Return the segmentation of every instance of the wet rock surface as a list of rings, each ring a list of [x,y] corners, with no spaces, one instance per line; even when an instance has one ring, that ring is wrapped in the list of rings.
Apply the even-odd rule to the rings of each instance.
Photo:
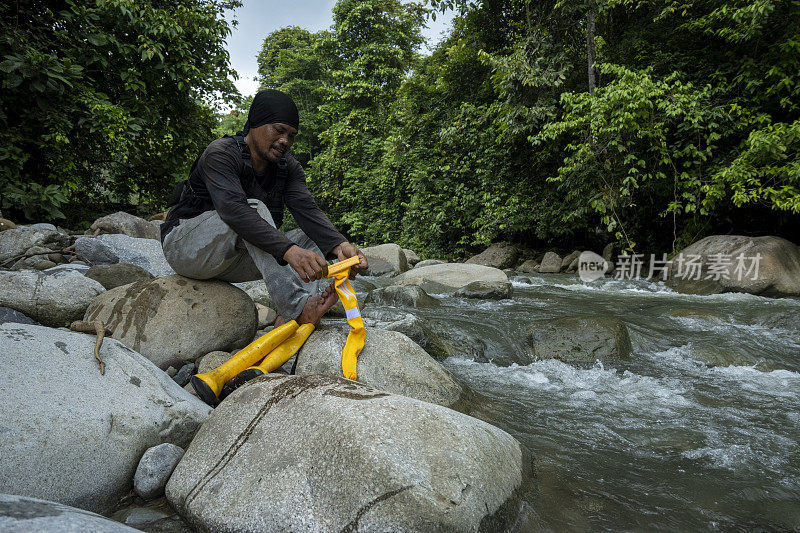
[[[612,317],[582,316],[571,316],[534,322],[529,328],[528,339],[532,357],[536,359],[547,359],[552,358],[571,363],[593,363],[598,360],[609,361],[629,358],[632,351],[631,343],[626,325],[621,321]]]

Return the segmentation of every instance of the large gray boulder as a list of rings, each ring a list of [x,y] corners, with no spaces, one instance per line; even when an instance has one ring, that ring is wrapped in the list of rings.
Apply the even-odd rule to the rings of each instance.
[[[144,269],[138,266],[128,263],[116,263],[118,264],[100,265],[93,266],[86,271],[85,276],[101,283],[106,290],[108,290],[135,282],[154,279],[154,276]]]
[[[42,247],[54,250],[59,250],[69,245],[70,237],[57,231],[55,226],[48,224],[38,224],[31,226],[21,226],[14,229],[10,229],[0,232],[0,264],[13,257],[23,254],[32,247]]]
[[[511,268],[515,266],[519,255],[519,250],[514,246],[507,243],[495,243],[479,254],[471,257],[465,262],[468,264],[477,264],[501,269]]]
[[[421,268],[427,266],[442,264],[446,263],[446,261],[444,261],[436,259],[426,259],[428,260],[423,260],[419,262],[414,265],[414,268]]]
[[[406,256],[402,249],[399,245],[390,243],[374,246],[361,249],[369,262],[369,275],[380,275],[388,273],[402,273],[409,269]]]
[[[268,374],[251,381],[236,391],[216,409],[198,433],[170,479],[166,491],[169,502],[197,528],[214,532],[353,531],[496,531],[508,527],[517,513],[517,493],[523,482],[523,451],[515,439],[504,431],[486,423],[441,406],[384,392],[341,378],[322,376],[284,376]]]
[[[562,259],[556,252],[549,251],[543,256],[538,272],[541,273],[558,273],[561,269]]]
[[[466,399],[467,392],[449,372],[413,341],[402,333],[366,327],[366,343],[358,358],[357,368],[358,382],[394,393],[449,407],[453,407]],[[308,339],[297,355],[296,375],[322,374],[332,376],[342,376],[341,356],[350,326],[332,326],[318,329]]]
[[[533,259],[528,259],[519,266],[517,270],[522,273],[529,274],[535,273],[539,271],[540,266],[539,262]]]
[[[160,232],[158,228],[146,220],[131,214],[121,211],[97,219],[86,232],[87,235],[96,233],[105,234],[122,234],[136,238],[143,238],[160,240]]]
[[[510,282],[495,282],[477,281],[471,283],[455,292],[454,296],[475,299],[491,299],[498,300],[511,298],[512,292],[512,286]]]
[[[671,260],[668,284],[680,292],[694,294],[710,294],[728,292],[740,292],[775,297],[800,295],[800,247],[787,240],[775,236],[751,237],[732,235],[713,235],[705,238],[689,246]],[[701,268],[696,270],[690,265],[699,264]]]
[[[0,531],[11,533],[131,533],[140,531],[93,513],[81,509],[46,500],[15,495],[0,494]]]
[[[136,238],[121,234],[104,234],[92,239],[105,246],[103,250],[109,251],[118,258],[118,262],[130,263],[143,268],[156,277],[165,277],[175,273],[165,259],[160,242],[154,239],[144,238]],[[81,252],[82,247],[87,245],[86,240],[92,240],[83,236],[76,241],[76,251]],[[90,260],[96,261],[87,255]]]
[[[570,363],[594,363],[598,360],[611,361],[630,358],[632,350],[631,342],[626,325],[617,318],[578,315],[538,321],[531,324],[528,329],[528,339],[531,355],[536,359],[557,359]]]
[[[496,268],[481,265],[457,263],[448,263],[415,268],[393,279],[393,284],[398,285],[418,285],[430,293],[452,293],[476,281],[509,283],[506,275],[503,271]]]
[[[6,492],[51,500],[101,513],[109,513],[131,489],[135,468],[146,449],[164,442],[186,446],[208,415],[209,409],[204,403],[188,394],[148,360],[113,339],[105,338],[100,355],[106,365],[102,376],[93,355],[95,336],[39,326],[7,323],[0,325],[0,362],[10,379],[0,380],[0,432],[0,486]]]
[[[420,287],[412,285],[406,286],[389,286],[371,291],[367,297],[364,303],[373,303],[394,306],[400,305],[417,308],[420,307],[438,307],[442,305],[437,299],[430,296]]]
[[[408,265],[411,269],[415,265],[420,262],[421,259],[415,251],[405,248],[401,248],[406,257]]]
[[[95,265],[104,265],[119,263],[119,257],[114,251],[111,246],[95,238],[89,237],[79,237],[75,243],[75,251],[79,257]]]
[[[99,319],[112,331],[112,337],[140,353],[158,365],[177,359],[192,361],[212,351],[219,350],[228,351],[246,346],[253,339],[257,325],[257,317],[254,303],[243,291],[223,281],[198,281],[176,275],[149,281],[143,281],[112,289],[93,300],[85,315],[87,321]]]
[[[269,293],[265,283],[263,280],[256,280],[247,282],[235,283],[234,285],[244,291],[252,299],[254,303],[262,305],[273,309],[276,307]]]
[[[71,321],[80,320],[93,299],[105,291],[101,284],[74,271],[60,271],[50,272],[30,271],[8,272],[0,271],[0,306],[12,308],[47,326],[55,327],[68,326]]]

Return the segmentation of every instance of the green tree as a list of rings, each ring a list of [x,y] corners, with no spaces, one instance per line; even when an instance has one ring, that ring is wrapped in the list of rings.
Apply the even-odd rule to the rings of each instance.
[[[15,214],[25,211],[25,216],[55,218],[69,215],[68,222],[84,220],[109,204],[132,205],[160,204],[169,192],[171,183],[184,175],[188,165],[210,139],[214,118],[210,106],[237,94],[228,76],[232,74],[224,41],[231,28],[222,17],[223,11],[241,5],[237,0],[143,0],[98,0],[94,2],[22,0],[0,5],[0,42],[3,50],[0,67],[3,98],[0,104],[0,190],[4,208]]]

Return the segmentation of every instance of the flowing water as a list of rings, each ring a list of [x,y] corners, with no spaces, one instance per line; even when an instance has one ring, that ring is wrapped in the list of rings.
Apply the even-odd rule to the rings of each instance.
[[[515,277],[513,300],[475,301],[439,295],[442,308],[403,309],[425,320],[451,329],[477,346],[476,352],[448,358],[442,363],[463,382],[490,399],[482,417],[515,436],[530,451],[532,475],[523,502],[517,530],[711,530],[800,530],[800,301],[739,294],[700,296],[676,294],[661,284],[638,281],[602,280],[586,283],[571,275]],[[627,323],[634,351],[630,361],[572,365],[553,360],[531,361],[525,352],[525,332],[532,321],[574,314],[589,314],[616,317]]]

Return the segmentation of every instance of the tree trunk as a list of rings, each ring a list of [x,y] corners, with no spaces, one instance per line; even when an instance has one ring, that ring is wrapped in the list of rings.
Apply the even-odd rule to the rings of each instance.
[[[596,86],[594,65],[595,59],[595,5],[593,1],[590,1],[588,6],[587,21],[587,48],[588,70],[588,86],[590,94],[594,95]]]

